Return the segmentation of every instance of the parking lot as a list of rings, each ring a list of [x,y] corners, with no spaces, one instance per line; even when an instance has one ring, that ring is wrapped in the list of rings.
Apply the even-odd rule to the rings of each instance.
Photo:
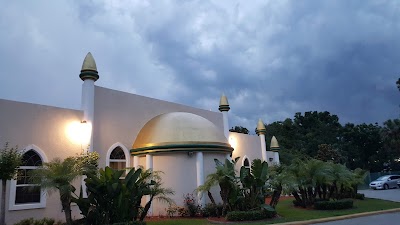
[[[394,189],[384,190],[371,190],[373,189],[360,190],[357,192],[364,194],[365,194],[365,196],[369,198],[373,198],[387,200],[391,201],[400,202],[400,189],[398,188]]]

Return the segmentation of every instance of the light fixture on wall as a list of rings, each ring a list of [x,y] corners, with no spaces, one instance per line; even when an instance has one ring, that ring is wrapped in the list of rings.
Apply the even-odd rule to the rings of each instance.
[[[92,131],[92,127],[90,123],[84,120],[80,121],[74,121],[68,124],[66,128],[66,135],[71,142],[75,144],[81,145],[84,149],[90,144],[90,140]]]

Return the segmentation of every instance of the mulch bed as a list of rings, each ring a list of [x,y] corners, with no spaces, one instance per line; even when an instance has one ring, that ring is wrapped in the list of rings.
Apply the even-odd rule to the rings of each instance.
[[[275,219],[276,218],[262,220],[254,221],[236,221],[238,222],[228,221],[224,218],[226,217],[211,217],[207,218],[199,217],[173,217],[171,218],[167,216],[155,216],[151,217],[146,217],[145,221],[149,221],[147,222],[154,221],[174,220],[181,219],[181,220],[200,219],[207,219],[210,223],[219,224],[234,224],[247,223],[265,221],[270,221]],[[280,201],[288,199],[295,199],[291,196],[281,196],[279,200]],[[265,203],[268,205],[271,199],[270,198],[266,198]]]

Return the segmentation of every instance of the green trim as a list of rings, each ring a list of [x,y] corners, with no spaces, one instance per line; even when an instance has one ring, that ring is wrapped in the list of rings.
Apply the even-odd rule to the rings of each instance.
[[[81,70],[81,72],[79,76],[83,81],[87,79],[91,79],[95,81],[97,81],[99,78],[98,72],[93,70]]]
[[[278,152],[280,149],[280,147],[271,147],[270,150],[274,152]]]
[[[154,154],[155,153],[160,153],[181,152],[218,152],[231,153],[233,150],[233,148],[226,144],[220,144],[222,145],[214,144],[171,144],[173,145],[153,146],[145,147],[133,149],[130,150],[131,155],[138,156],[136,155],[141,155],[150,153]]]
[[[262,134],[266,135],[264,134],[266,134],[266,129],[259,129],[261,130],[257,129],[256,128],[256,133],[257,135]]]
[[[219,111],[222,111],[220,112],[225,111],[229,111],[230,109],[229,105],[220,105],[219,107]]]

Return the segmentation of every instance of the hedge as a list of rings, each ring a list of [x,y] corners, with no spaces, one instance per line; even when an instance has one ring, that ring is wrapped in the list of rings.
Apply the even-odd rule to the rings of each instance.
[[[232,211],[227,213],[226,218],[229,221],[242,221],[259,220],[268,218],[272,218],[276,215],[276,211],[261,210],[258,210],[254,211]]]
[[[319,201],[314,203],[314,208],[318,210],[335,210],[344,209],[348,209],[353,207],[353,200],[351,199],[341,199],[343,200],[331,201]]]

